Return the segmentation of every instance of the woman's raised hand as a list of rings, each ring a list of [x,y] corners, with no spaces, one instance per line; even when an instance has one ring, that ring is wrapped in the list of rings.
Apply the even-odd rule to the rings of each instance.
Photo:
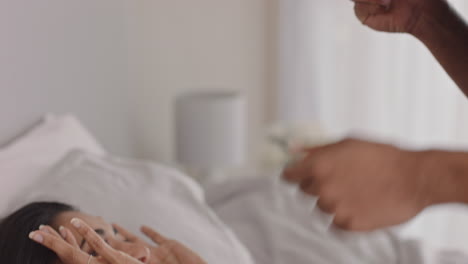
[[[49,226],[41,226],[39,230],[30,233],[29,237],[36,242],[46,247],[55,252],[61,261],[65,264],[141,264],[141,262],[125,253],[117,250],[108,245],[97,233],[82,220],[74,218],[70,221],[78,233],[81,234],[93,250],[100,256],[94,257],[81,250],[75,238],[69,229],[62,227],[60,229],[60,236],[55,230]],[[161,262],[153,262],[158,264]]]
[[[145,243],[150,250],[151,256],[149,264],[206,264],[206,262],[199,256],[191,250],[177,241],[169,239],[160,234],[154,230],[148,227],[144,226],[141,229],[142,232],[153,241],[157,245],[150,245],[143,241],[135,235],[118,225],[114,224],[113,226],[117,229],[117,231],[129,241],[135,243]]]

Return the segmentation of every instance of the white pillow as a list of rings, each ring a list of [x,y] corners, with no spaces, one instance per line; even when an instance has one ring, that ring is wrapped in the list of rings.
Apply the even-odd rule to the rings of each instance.
[[[81,149],[98,154],[103,154],[104,150],[89,133],[79,122],[76,118],[70,115],[59,116],[47,115],[42,122],[27,133],[4,148],[0,149],[0,216],[4,216],[8,212],[8,208],[12,201],[13,197],[48,170],[66,154],[73,149]]]
[[[67,203],[76,206],[86,213],[102,216],[107,220],[119,223],[138,234],[140,225],[145,224],[151,226],[167,236],[175,239],[185,244],[199,254],[209,263],[238,264],[248,264],[253,263],[249,253],[237,239],[230,229],[226,227],[205,203],[203,191],[192,179],[175,170],[149,163],[109,157],[104,157],[77,151],[73,151],[49,174],[41,178],[27,193],[18,207],[34,201],[55,201]]]

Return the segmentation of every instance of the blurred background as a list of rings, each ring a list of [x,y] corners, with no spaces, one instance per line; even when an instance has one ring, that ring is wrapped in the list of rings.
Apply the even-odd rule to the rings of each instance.
[[[432,146],[456,147],[467,146],[468,138],[468,106],[465,98],[425,47],[413,37],[405,34],[377,33],[359,24],[352,11],[352,3],[338,0],[324,1],[300,1],[280,1],[279,10],[279,64],[276,116],[281,120],[290,121],[318,120],[333,136],[339,136],[353,134],[363,135],[417,148]],[[452,0],[452,4],[466,17],[468,13],[467,1]]]
[[[102,98],[111,98],[109,105],[101,105],[102,111],[131,121],[132,126],[115,127],[119,132],[132,135],[131,156],[174,164],[176,158],[176,143],[174,103],[179,95],[198,91],[227,92],[234,91],[246,97],[247,161],[254,167],[263,162],[282,166],[285,159],[278,147],[287,146],[291,140],[308,141],[315,144],[351,135],[362,135],[413,148],[441,147],[446,148],[468,149],[468,102],[423,45],[409,35],[378,33],[362,26],[354,16],[353,2],[346,0],[99,0],[62,1],[54,0],[29,1],[24,0],[0,0],[0,90],[3,97],[14,91],[21,99],[13,98],[8,103],[17,108],[30,104],[46,106],[64,93],[73,93],[76,102],[53,102],[64,110],[76,108],[85,124],[96,129],[96,136],[105,143],[107,135],[99,133],[99,128],[106,127],[106,120],[101,120],[84,106],[100,104]],[[468,18],[468,3],[464,0],[450,0],[461,13]],[[105,146],[116,154],[127,154],[128,146]],[[446,229],[431,229],[442,234]],[[89,93],[90,86],[95,93]]]
[[[110,106],[103,106],[103,111],[112,111],[133,120],[135,125],[127,132],[135,135],[134,156],[168,162],[175,160],[174,116],[173,103],[178,94],[196,91],[239,91],[247,98],[247,126],[248,160],[262,159],[262,142],[271,127],[287,127],[298,124],[309,129],[318,125],[331,139],[351,134],[362,134],[416,147],[432,145],[463,147],[468,145],[468,107],[465,99],[425,48],[412,37],[400,34],[375,33],[360,24],[354,16],[352,2],[343,0],[312,1],[306,0],[200,0],[194,1],[174,0],[140,1],[112,0],[66,2],[53,0],[35,1],[0,1],[0,29],[2,40],[0,44],[0,88],[8,94],[8,89],[22,90],[28,96],[53,98],[54,94],[42,95],[41,87],[55,90],[59,96],[64,86],[75,86],[77,100],[86,103],[95,100],[87,94],[79,94],[80,86],[95,86],[96,97],[112,96],[114,90],[118,91],[114,109]],[[462,0],[452,0],[461,13],[468,15],[467,2]],[[97,119],[84,122],[100,123]]]

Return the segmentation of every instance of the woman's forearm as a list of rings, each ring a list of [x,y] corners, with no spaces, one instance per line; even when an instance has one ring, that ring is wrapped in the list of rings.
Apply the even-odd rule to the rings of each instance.
[[[468,96],[468,25],[454,9],[445,1],[436,0],[437,4],[431,5],[431,9],[421,13],[421,17],[417,20],[419,21],[411,33],[425,44],[463,92]]]

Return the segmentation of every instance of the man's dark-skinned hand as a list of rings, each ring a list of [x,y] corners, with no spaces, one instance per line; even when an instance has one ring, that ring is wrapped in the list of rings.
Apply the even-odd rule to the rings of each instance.
[[[355,3],[355,12],[358,19],[365,25],[377,31],[405,33],[409,33],[421,41],[429,49],[446,71],[465,94],[468,95],[468,74],[465,73],[468,66],[468,26],[465,22],[449,4],[446,0],[353,0]]]
[[[303,160],[286,169],[284,173],[284,178],[289,181],[298,183],[303,192],[319,197],[318,207],[325,212],[335,215],[334,223],[341,228],[362,231],[399,224],[412,218],[425,208],[427,201],[425,179],[420,172],[419,153],[406,151],[387,145],[348,139],[338,143],[306,150],[307,157]]]

